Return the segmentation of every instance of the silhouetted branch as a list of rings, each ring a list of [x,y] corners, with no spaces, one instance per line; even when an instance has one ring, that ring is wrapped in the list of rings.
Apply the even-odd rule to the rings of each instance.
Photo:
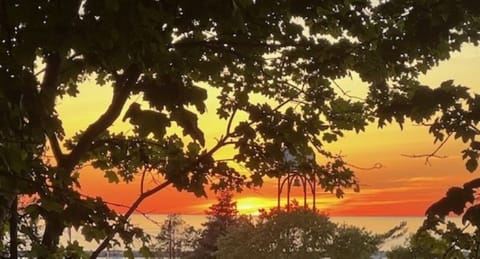
[[[125,73],[122,80],[116,82],[116,85],[111,104],[104,113],[98,119],[87,128],[80,138],[76,146],[72,149],[71,153],[66,156],[64,160],[66,162],[61,165],[66,172],[71,172],[75,166],[79,162],[81,158],[89,149],[93,140],[118,118],[119,115],[130,94],[131,90],[135,84],[138,78],[140,73],[137,67],[132,65]]]
[[[427,123],[423,122],[421,123],[413,124],[413,126],[425,126],[430,127],[434,125],[433,123]]]
[[[354,164],[349,163],[344,161],[344,157],[341,153],[339,154],[334,155],[330,153],[324,152],[326,155],[327,153],[327,157],[331,158],[338,159],[344,162],[344,164],[350,167],[360,170],[375,170],[383,168],[383,164],[379,162],[374,163],[373,166],[369,167],[364,167],[358,166]]]
[[[342,94],[352,99],[357,99],[363,101],[365,101],[365,99],[360,97],[351,95],[340,86],[335,80],[331,80],[332,82],[336,87],[336,88],[340,90]]]
[[[160,225],[160,222],[157,221],[148,216],[148,213],[141,210],[137,208],[135,211],[143,216],[148,220],[153,223],[157,225]],[[115,207],[125,208],[129,209],[131,207],[129,206],[121,203],[109,202],[111,201],[102,200],[104,203]],[[94,199],[94,197],[88,195],[82,194],[80,194],[82,197]]]
[[[147,167],[145,166],[143,171],[142,172],[140,186],[140,194],[143,194],[144,192],[144,186],[145,176],[147,171]]]
[[[414,154],[410,155],[406,154],[400,154],[403,156],[411,158],[425,158],[425,163],[426,165],[430,165],[429,159],[432,158],[437,158],[442,159],[447,158],[447,156],[437,155],[437,154],[448,141],[452,133],[449,133],[447,136],[433,152],[428,154]]]
[[[361,167],[353,164],[347,163],[344,164],[348,166],[359,170],[375,170],[383,168],[383,164],[382,164],[378,162],[373,165],[374,166],[368,167]]]
[[[226,136],[230,135],[232,123],[237,111],[237,108],[234,108],[231,115],[230,116],[229,120],[228,121],[226,132]]]
[[[149,190],[144,192],[140,195],[137,198],[129,208],[127,212],[123,215],[127,219],[136,211],[137,211],[139,205],[147,198],[161,190],[171,184],[172,183],[168,180],[161,184]],[[119,230],[120,226],[116,225],[109,235],[104,239],[91,255],[90,258],[92,259],[97,258],[100,253],[106,248],[108,244]]]

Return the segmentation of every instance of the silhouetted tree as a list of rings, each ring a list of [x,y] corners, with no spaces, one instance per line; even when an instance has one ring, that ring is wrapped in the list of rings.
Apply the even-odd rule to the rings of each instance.
[[[204,187],[240,189],[246,185],[261,185],[264,178],[282,175],[281,150],[288,148],[291,154],[299,158],[313,149],[332,163],[342,163],[324,148],[324,144],[342,137],[346,131],[363,131],[368,123],[377,122],[381,127],[396,120],[401,126],[408,117],[417,123],[431,122],[430,131],[439,142],[453,134],[469,145],[464,153],[468,170],[473,171],[477,168],[480,146],[477,140],[480,106],[479,97],[448,80],[434,89],[418,82],[418,76],[459,50],[462,43],[479,43],[480,8],[477,0],[375,1],[366,0],[344,1],[252,0],[166,1],[90,0],[14,1],[0,0],[0,187],[0,225],[10,224],[0,229],[1,243],[8,239],[9,231],[17,229],[31,246],[31,257],[62,257],[67,249],[79,250],[73,242],[64,247],[59,243],[61,234],[69,227],[80,229],[86,240],[97,240],[101,245],[91,254],[92,259],[112,243],[121,243],[129,249],[133,238],[143,236],[141,230],[129,224],[128,219],[144,200],[169,186],[201,196],[206,194]],[[85,164],[102,170],[108,182],[129,182],[136,178],[141,179],[138,197],[122,216],[109,208],[101,197],[86,197],[80,194],[79,177]],[[59,117],[58,106],[62,98],[77,97],[85,88],[98,86],[111,89],[107,106],[99,117],[67,139],[64,129],[66,121]],[[354,174],[338,176],[341,172],[316,169],[318,181],[327,192],[355,185]],[[206,136],[197,119],[206,113],[206,98],[218,99],[218,106],[212,109],[225,129],[220,136]],[[336,80],[356,74],[368,87],[366,98],[354,98],[343,91]],[[240,164],[249,170],[249,175],[240,174],[231,163],[214,159],[216,153],[227,146],[233,147],[232,163]],[[31,203],[18,208],[18,218],[13,205],[18,196],[35,197]],[[119,131],[112,130],[112,124],[123,118],[131,126]],[[150,173],[159,180],[158,185],[146,189],[144,181]],[[11,233],[11,243],[4,246],[15,253],[17,234]],[[45,222],[44,228],[39,228],[35,222]],[[76,116],[85,116],[80,109]]]
[[[212,205],[206,212],[208,221],[201,225],[205,228],[202,232],[199,240],[197,249],[194,252],[192,258],[215,258],[214,254],[217,250],[217,240],[226,233],[228,228],[236,224],[238,217],[238,211],[232,193],[224,191],[218,197],[218,203]]]
[[[411,238],[405,247],[400,247],[391,251],[392,258],[398,258],[397,254],[407,254],[414,255],[421,258],[431,258],[435,257],[444,258],[478,258],[480,255],[480,205],[477,200],[478,190],[480,187],[480,179],[477,178],[466,183],[461,187],[456,186],[449,188],[444,197],[431,205],[426,211],[426,217],[423,224]],[[462,217],[463,226],[454,223],[448,220],[451,214],[455,214]]]
[[[395,247],[386,253],[388,259],[394,259],[417,258],[425,259],[430,258],[461,259],[466,258],[463,254],[461,249],[450,249],[450,244],[448,240],[438,236],[434,236],[429,233],[424,231],[420,231],[412,235],[407,241],[406,246],[401,246]]]
[[[218,251],[214,254],[219,258],[229,259],[270,258],[318,258],[349,259],[353,258],[368,259],[374,254],[385,240],[391,238],[404,231],[404,224],[398,226],[384,234],[374,234],[363,229],[352,226],[338,225],[331,222],[328,217],[315,211],[294,206],[288,210],[273,210],[269,212],[264,212],[256,224],[248,221],[243,221],[229,228],[225,236],[220,237],[217,243]]]
[[[390,238],[391,236],[376,235],[371,232],[359,227],[342,224],[343,225],[336,225],[332,240],[326,247],[328,256],[332,259],[348,259],[352,258],[365,259],[370,259],[373,255],[379,251],[379,246],[384,243],[386,239]]]
[[[189,225],[184,221],[180,215],[174,214],[169,214],[162,225],[159,234],[155,238],[155,245],[153,249],[158,255],[163,257],[168,256],[168,258],[183,258],[193,251],[194,248],[197,247],[200,231]]]

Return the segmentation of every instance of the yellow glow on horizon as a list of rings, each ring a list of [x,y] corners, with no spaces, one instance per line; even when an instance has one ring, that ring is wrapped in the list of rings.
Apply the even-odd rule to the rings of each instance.
[[[236,199],[237,205],[237,210],[238,210],[240,214],[253,215],[260,215],[259,210],[262,209],[267,209],[272,208],[277,206],[277,200],[272,198],[254,197],[243,197]]]

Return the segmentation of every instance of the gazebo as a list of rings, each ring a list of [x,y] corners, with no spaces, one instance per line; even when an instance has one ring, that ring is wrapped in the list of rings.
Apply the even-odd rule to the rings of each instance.
[[[316,184],[315,167],[310,165],[315,164],[315,156],[313,152],[304,155],[304,159],[299,159],[298,155],[292,155],[286,147],[283,152],[283,163],[287,171],[285,175],[280,175],[278,178],[278,184],[277,207],[279,210],[281,207],[281,199],[284,188],[286,188],[287,202],[287,210],[289,210],[290,206],[291,191],[292,187],[303,187],[303,196],[304,208],[308,208],[307,201],[307,194],[309,189],[312,196],[312,208],[316,210]]]

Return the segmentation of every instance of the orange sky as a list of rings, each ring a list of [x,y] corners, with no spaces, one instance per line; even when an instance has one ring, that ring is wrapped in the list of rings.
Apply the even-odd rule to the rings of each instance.
[[[332,215],[422,215],[429,204],[441,198],[447,189],[453,185],[460,185],[478,176],[478,171],[472,174],[468,173],[461,158],[462,143],[451,141],[438,153],[449,157],[445,159],[432,159],[430,165],[426,165],[424,159],[414,159],[405,157],[400,154],[420,154],[432,152],[435,147],[426,127],[407,125],[402,132],[396,124],[380,130],[373,125],[361,134],[348,133],[345,138],[328,146],[329,150],[335,153],[341,152],[349,163],[361,167],[369,167],[376,163],[381,163],[383,167],[377,170],[355,170],[362,186],[359,193],[348,192],[343,199],[337,199],[333,194],[323,193],[320,189],[317,194],[317,208]],[[68,137],[89,125],[105,110],[111,95],[109,86],[97,87],[90,81],[80,87],[79,97],[58,100],[59,113]],[[460,53],[455,53],[450,60],[442,64],[421,78],[424,83],[435,86],[444,80],[453,79],[457,83],[472,87],[478,94],[480,90],[480,78],[477,71],[480,66],[480,48],[466,45]],[[208,199],[196,197],[192,194],[169,188],[162,191],[144,202],[140,208],[143,212],[154,213],[174,213],[193,214],[202,213],[211,203],[215,202],[215,196],[211,193]],[[82,171],[81,176],[82,192],[90,195],[103,197],[107,201],[129,205],[139,193],[138,183],[124,184],[109,184],[104,180],[103,173],[86,166]],[[276,206],[276,180],[267,180],[262,189],[248,190],[235,195],[240,211],[246,213],[256,213],[258,209]],[[215,109],[211,108],[207,114],[201,118],[200,123],[207,137],[207,145],[213,143],[214,139],[220,135],[225,122],[216,120]],[[362,95],[365,91],[360,81],[340,80],[340,84],[354,95]],[[113,126],[114,130],[124,129],[126,125],[118,120]],[[231,153],[227,150],[218,155],[218,158],[227,158]],[[301,200],[301,193],[299,189],[295,189],[291,192]],[[215,98],[209,98],[208,103],[209,107],[216,104]],[[361,87],[351,88],[352,84]],[[136,101],[134,97],[130,102]]]

